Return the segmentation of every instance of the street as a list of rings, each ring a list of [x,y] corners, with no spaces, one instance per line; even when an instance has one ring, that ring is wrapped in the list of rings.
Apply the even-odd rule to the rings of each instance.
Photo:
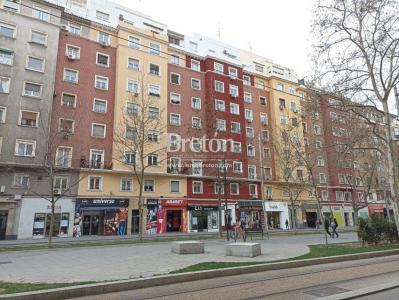
[[[75,298],[80,300],[103,299],[111,300],[136,299],[222,299],[271,299],[276,300],[291,299],[308,300],[377,285],[389,282],[399,282],[399,255],[394,256],[320,265],[291,269],[269,271],[236,276],[224,277],[169,285],[121,292],[87,297]],[[399,299],[399,290],[395,289],[381,293],[381,297],[377,295],[360,298],[365,300],[378,299]]]

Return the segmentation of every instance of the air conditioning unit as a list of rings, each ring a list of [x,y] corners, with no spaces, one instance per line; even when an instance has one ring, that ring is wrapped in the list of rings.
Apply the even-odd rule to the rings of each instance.
[[[67,58],[68,56],[68,60],[72,60],[72,61],[77,59],[77,57],[73,54],[68,54]]]
[[[67,25],[61,25],[61,30],[64,31],[69,32],[70,31],[70,27]]]
[[[252,123],[253,119],[247,119],[245,120],[249,123]]]
[[[109,45],[107,41],[100,41],[100,43],[103,47],[107,47]]]
[[[252,194],[251,197],[253,199],[255,199],[259,197],[255,194]]]
[[[59,189],[55,189],[54,191],[54,195],[61,195],[62,191]]]
[[[0,188],[0,193],[5,193],[5,185],[1,185]]]

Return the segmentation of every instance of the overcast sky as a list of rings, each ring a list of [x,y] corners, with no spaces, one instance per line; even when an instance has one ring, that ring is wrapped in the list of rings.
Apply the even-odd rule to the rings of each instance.
[[[115,2],[149,15],[155,20],[167,24],[169,29],[185,34],[191,35],[195,32],[214,38],[218,38],[218,23],[220,23],[220,41],[248,50],[252,47],[252,51],[285,66],[294,68],[300,78],[304,77],[309,69],[309,63],[308,58],[310,25],[314,0],[247,0],[243,1],[235,0],[114,0]]]

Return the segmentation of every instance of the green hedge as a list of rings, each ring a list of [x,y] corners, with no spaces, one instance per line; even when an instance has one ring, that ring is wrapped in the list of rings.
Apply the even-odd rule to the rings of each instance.
[[[377,244],[381,242],[387,242],[394,243],[399,241],[397,230],[395,223],[392,221],[376,215],[371,215],[370,217],[364,218],[359,218],[358,235],[360,240],[364,243],[373,244]]]

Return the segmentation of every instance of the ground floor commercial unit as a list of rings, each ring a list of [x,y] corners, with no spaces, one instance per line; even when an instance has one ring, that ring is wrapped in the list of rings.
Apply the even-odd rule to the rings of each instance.
[[[288,229],[290,224],[289,220],[290,218],[289,214],[288,203],[287,202],[279,201],[265,201],[263,204],[263,210],[264,210],[266,214],[266,218],[269,230],[270,229]],[[286,226],[287,221],[288,222],[288,226]]]
[[[17,239],[17,234],[18,206],[18,200],[13,196],[5,196],[0,198],[0,240],[10,240]]]

